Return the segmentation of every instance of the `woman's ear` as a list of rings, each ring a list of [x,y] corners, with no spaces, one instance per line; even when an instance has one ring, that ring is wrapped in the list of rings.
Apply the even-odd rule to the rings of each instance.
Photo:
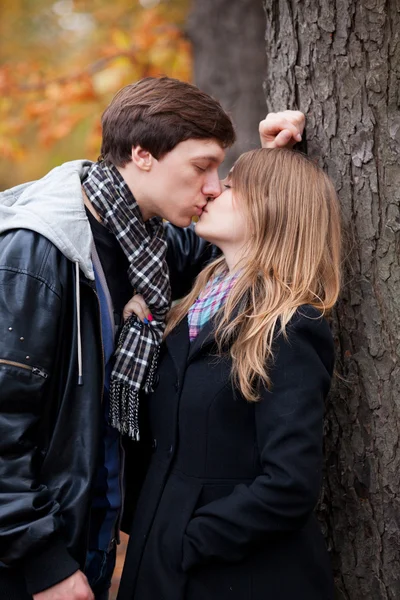
[[[140,146],[133,146],[131,154],[132,161],[140,170],[145,171],[150,171],[153,163],[153,157],[151,153]]]

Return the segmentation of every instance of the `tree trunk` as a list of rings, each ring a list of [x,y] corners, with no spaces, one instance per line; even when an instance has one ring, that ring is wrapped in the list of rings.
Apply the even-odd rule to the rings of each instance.
[[[264,49],[265,17],[261,0],[194,0],[186,29],[193,45],[194,57],[194,82],[203,90],[218,99],[226,110],[231,114],[237,132],[238,140],[234,147],[227,153],[227,159],[224,165],[226,173],[236,158],[243,152],[259,146],[258,123],[265,115],[266,108],[262,85],[265,74],[266,58]]]
[[[400,281],[399,258],[400,236],[400,116],[399,112],[400,54],[400,5],[398,0],[265,0],[268,68],[265,89],[268,107],[272,110],[295,106],[306,113],[308,150],[326,169],[334,181],[340,197],[348,240],[342,296],[335,315],[334,324],[337,341],[337,369],[339,373],[328,408],[326,423],[326,480],[321,507],[331,547],[339,598],[353,600],[398,600],[400,596],[400,457],[399,448],[400,416]]]

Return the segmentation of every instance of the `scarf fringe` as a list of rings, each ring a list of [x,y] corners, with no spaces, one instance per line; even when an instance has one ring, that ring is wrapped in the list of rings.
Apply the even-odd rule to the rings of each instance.
[[[115,379],[111,381],[109,395],[110,404],[109,415],[110,425],[116,429],[122,434],[127,435],[135,441],[140,441],[139,422],[139,395],[137,390],[133,390],[129,385]]]
[[[109,399],[110,404],[109,413],[109,417],[110,425],[118,430],[121,434],[128,435],[133,441],[140,441],[139,420],[139,391],[132,388],[132,386],[117,379],[112,377],[110,384]],[[152,355],[150,367],[143,388],[146,394],[154,391],[153,385],[154,376],[157,369],[159,352],[159,347],[157,347]]]

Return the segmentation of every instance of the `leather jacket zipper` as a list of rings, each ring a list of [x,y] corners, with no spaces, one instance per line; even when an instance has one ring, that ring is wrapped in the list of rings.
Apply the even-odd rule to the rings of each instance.
[[[99,320],[98,322],[100,333],[101,348],[102,350],[102,371],[101,390],[100,403],[103,407],[104,386],[105,372],[105,363],[102,332],[101,323],[101,315],[100,300],[97,293],[95,286],[95,282],[87,281],[86,280],[81,283],[87,286],[91,289],[95,297],[98,311],[98,316]],[[87,511],[86,527],[86,531],[83,530],[82,536],[86,541],[86,550],[89,546],[89,542],[90,530],[89,525],[91,518],[91,508],[90,505]]]
[[[0,359],[0,365],[3,364],[12,366],[30,371],[31,371],[31,373],[39,376],[45,379],[49,378],[48,377],[48,374],[44,371],[41,369],[37,367],[32,367],[32,366],[17,362],[4,359]]]
[[[98,294],[96,290],[93,290],[97,301],[98,307],[98,313],[100,322],[99,325],[100,333],[100,337],[102,352],[102,374],[101,399],[101,405],[103,405],[104,394],[105,372],[105,361],[104,348],[102,331],[101,316],[101,311],[100,300]]]

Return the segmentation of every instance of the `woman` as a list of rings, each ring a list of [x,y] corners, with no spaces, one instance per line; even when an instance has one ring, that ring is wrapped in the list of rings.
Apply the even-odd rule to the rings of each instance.
[[[191,293],[170,311],[165,340],[161,350],[157,388],[146,400],[153,438],[153,456],[136,510],[118,600],[331,600],[333,596],[331,572],[327,552],[313,510],[318,499],[321,479],[324,400],[330,387],[334,358],[332,335],[324,316],[338,298],[340,275],[340,218],[337,198],[330,179],[306,157],[293,151],[260,149],[241,155],[225,184],[225,192],[208,204],[195,228],[198,235],[217,245],[224,254],[201,273]],[[126,308],[146,317],[146,307],[136,310],[143,300],[137,298]]]

